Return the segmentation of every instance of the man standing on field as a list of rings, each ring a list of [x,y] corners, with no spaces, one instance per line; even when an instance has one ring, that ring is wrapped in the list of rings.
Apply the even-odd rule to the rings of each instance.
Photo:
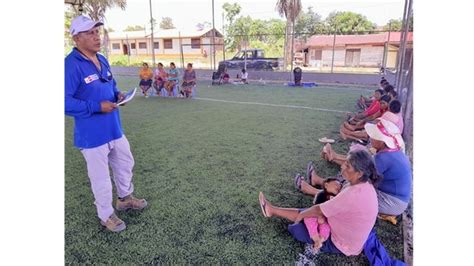
[[[101,43],[99,28],[104,23],[94,21],[87,17],[80,15],[71,22],[70,33],[75,43],[73,50],[65,59],[65,114],[74,117],[75,122],[74,135],[74,145],[79,148],[86,161],[88,174],[95,200],[98,216],[102,225],[111,231],[116,232],[123,231],[126,227],[124,222],[118,218],[112,205],[113,200],[111,180],[109,170],[109,164],[113,172],[113,177],[118,197],[115,208],[119,211],[130,209],[136,209],[140,210],[146,207],[147,203],[145,199],[138,199],[133,196],[134,187],[132,181],[134,160],[130,150],[129,143],[122,130],[119,112],[116,102],[121,100],[124,96],[118,89],[112,75],[108,61],[103,55],[99,54]]]

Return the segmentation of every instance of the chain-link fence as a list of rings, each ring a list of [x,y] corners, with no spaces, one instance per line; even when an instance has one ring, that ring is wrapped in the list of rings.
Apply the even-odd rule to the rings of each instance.
[[[247,66],[258,68],[262,64],[251,64],[255,61],[277,61],[278,65],[271,70],[278,71],[290,71],[295,67],[301,67],[304,71],[315,72],[346,73],[376,73],[394,71],[397,67],[397,57],[400,46],[400,39],[401,33],[397,31],[373,31],[369,32],[356,32],[342,35],[337,33],[316,35],[307,33],[300,33],[288,35],[287,51],[285,57],[285,35],[266,34],[226,36],[230,38],[237,38],[241,40],[235,50],[226,49],[227,58],[231,59],[236,62],[245,59],[234,55],[243,50],[257,50],[257,53],[248,53]],[[413,34],[409,33],[408,37],[409,49],[412,49]]]
[[[316,34],[307,33],[284,34],[246,34],[218,37],[213,42],[211,36],[191,37],[182,37],[163,39],[156,38],[152,44],[150,36],[126,36],[119,39],[110,36],[109,46],[109,60],[112,65],[127,66],[139,66],[142,62],[155,63],[161,62],[166,65],[174,61],[177,66],[183,67],[188,63],[192,63],[196,69],[217,69],[220,64],[225,64],[230,69],[246,68],[250,70],[290,71],[299,66],[306,72],[339,73],[381,73],[393,72],[397,69],[399,61],[398,56],[402,35],[400,31],[385,31],[347,32],[343,34],[333,31],[332,33]],[[413,32],[407,32],[407,58],[411,58],[413,45]],[[152,57],[151,46],[155,51],[155,61]],[[404,64],[410,65],[410,60],[404,60]],[[233,41],[233,45],[229,45],[229,40]]]

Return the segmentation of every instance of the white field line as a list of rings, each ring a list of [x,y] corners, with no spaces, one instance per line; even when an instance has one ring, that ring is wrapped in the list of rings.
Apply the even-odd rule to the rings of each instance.
[[[333,110],[331,109],[317,108],[304,106],[288,105],[273,104],[254,102],[249,102],[231,101],[218,99],[206,98],[201,98],[197,97],[193,99],[199,100],[210,101],[218,102],[231,103],[237,104],[254,105],[268,106],[275,107],[280,107],[298,109],[304,109],[329,112],[342,113],[346,113],[350,111]]]

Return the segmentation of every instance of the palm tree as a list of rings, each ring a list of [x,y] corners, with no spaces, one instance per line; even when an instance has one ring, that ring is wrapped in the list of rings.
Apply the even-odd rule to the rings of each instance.
[[[92,19],[96,21],[100,21],[104,20],[106,11],[114,7],[118,7],[125,11],[126,5],[126,0],[84,0],[74,4],[74,8],[77,14],[85,13]],[[107,27],[103,27],[104,33],[103,45],[104,45],[106,57],[108,57],[108,41],[109,39]],[[70,0],[65,0],[65,2],[70,2]]]
[[[292,55],[293,53],[294,31],[295,21],[302,9],[301,0],[278,0],[276,6],[277,11],[279,12],[280,16],[284,15],[287,20],[285,32],[285,37],[284,60],[284,68],[286,71],[287,65],[289,45],[291,45]],[[291,42],[290,44],[288,36],[291,29],[292,33]],[[291,58],[291,63],[293,60]]]

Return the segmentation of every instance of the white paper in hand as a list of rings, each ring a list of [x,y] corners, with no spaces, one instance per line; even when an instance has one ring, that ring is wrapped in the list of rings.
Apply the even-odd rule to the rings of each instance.
[[[130,101],[134,96],[137,90],[136,86],[134,89],[130,89],[124,96],[124,97],[121,101],[117,103],[118,106],[122,105]]]

